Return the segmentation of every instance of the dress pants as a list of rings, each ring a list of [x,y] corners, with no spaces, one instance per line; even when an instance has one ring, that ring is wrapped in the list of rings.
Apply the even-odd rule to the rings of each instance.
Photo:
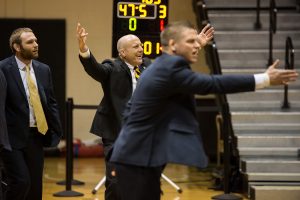
[[[106,159],[105,160],[106,171],[105,176],[106,174],[105,189],[105,200],[120,200],[119,191],[118,193],[117,186],[117,177],[112,175],[112,171],[115,171],[115,168],[114,163],[109,162],[107,158],[109,157],[108,153],[109,154],[112,148],[114,141],[102,138],[102,140],[104,147],[104,154]]]
[[[118,183],[117,186],[121,196],[120,200],[160,200],[161,194],[160,182],[161,174],[163,170],[164,166],[158,167],[142,167],[130,165],[115,163],[116,171],[116,175],[118,179]]]
[[[44,155],[43,148],[42,135],[38,132],[36,128],[30,128],[30,135],[28,139],[27,144],[24,148],[18,149],[12,149],[12,151],[3,150],[2,155],[3,162],[5,170],[5,174],[6,180],[8,185],[6,195],[6,200],[42,200],[42,183],[44,160]]]

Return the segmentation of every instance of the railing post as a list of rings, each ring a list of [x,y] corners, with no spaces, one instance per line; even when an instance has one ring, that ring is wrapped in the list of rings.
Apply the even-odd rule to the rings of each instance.
[[[269,30],[269,53],[268,66],[272,64],[273,62],[273,32],[275,35],[276,31],[277,27],[276,28],[277,19],[276,21],[277,16],[277,12],[275,0],[270,0],[270,4],[269,17],[270,21]]]
[[[268,66],[270,66],[273,62],[273,34],[271,29],[269,32],[269,53]]]
[[[294,49],[292,41],[290,37],[287,37],[286,41],[285,58],[285,69],[294,69]],[[281,109],[288,109],[290,108],[290,104],[288,98],[288,85],[285,85],[284,88],[284,97]]]
[[[260,20],[260,0],[257,0],[256,15],[256,21],[254,25],[254,28],[257,30],[261,29],[262,27]]]

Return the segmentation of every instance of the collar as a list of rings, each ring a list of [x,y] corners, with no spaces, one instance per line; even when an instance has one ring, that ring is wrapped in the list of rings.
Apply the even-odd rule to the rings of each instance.
[[[124,61],[131,71],[135,70],[134,69],[134,66],[133,66],[130,64]]]
[[[24,63],[15,56],[16,61],[19,69],[23,71],[24,70],[25,71],[26,64]],[[30,67],[30,72],[32,69],[32,60],[29,65]]]

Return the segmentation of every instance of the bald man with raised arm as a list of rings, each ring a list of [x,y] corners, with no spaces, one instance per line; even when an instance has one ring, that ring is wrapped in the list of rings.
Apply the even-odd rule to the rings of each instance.
[[[143,57],[143,48],[140,39],[134,35],[126,35],[120,38],[117,43],[117,48],[119,55],[116,59],[112,60],[108,59],[99,64],[93,55],[87,45],[87,36],[88,34],[85,29],[78,23],[77,28],[77,37],[79,45],[79,58],[86,72],[94,79],[100,83],[104,93],[104,95],[95,114],[90,132],[101,137],[103,142],[105,157],[116,139],[121,128],[122,114],[128,101],[130,98],[136,86],[137,80],[135,76],[134,67],[139,67],[141,72],[150,64],[150,60]],[[111,163],[106,161],[106,183],[105,200],[118,200],[118,193],[115,186],[117,180],[113,175],[114,167]]]

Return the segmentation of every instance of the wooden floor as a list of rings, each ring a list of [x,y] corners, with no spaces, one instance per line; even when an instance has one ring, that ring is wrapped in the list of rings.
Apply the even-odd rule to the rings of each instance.
[[[72,190],[83,194],[85,196],[77,197],[54,197],[53,194],[58,192],[65,191],[66,187],[63,185],[57,185],[56,182],[63,180],[65,180],[65,158],[46,158],[45,162],[43,200],[75,199],[82,200],[104,200],[104,186],[99,189],[96,194],[92,194],[92,191],[103,176],[104,172],[104,160],[101,158],[82,158],[74,160],[74,179],[82,181],[86,184],[79,186],[72,186]],[[215,191],[208,188],[213,186],[213,180],[210,174],[210,170],[200,171],[196,169],[179,165],[168,165],[163,173],[178,185],[183,191],[180,195],[170,184],[163,180],[162,183],[162,187],[164,194],[161,199],[164,200],[209,200],[214,196],[224,193],[221,191]],[[242,197],[246,200],[248,198]]]

